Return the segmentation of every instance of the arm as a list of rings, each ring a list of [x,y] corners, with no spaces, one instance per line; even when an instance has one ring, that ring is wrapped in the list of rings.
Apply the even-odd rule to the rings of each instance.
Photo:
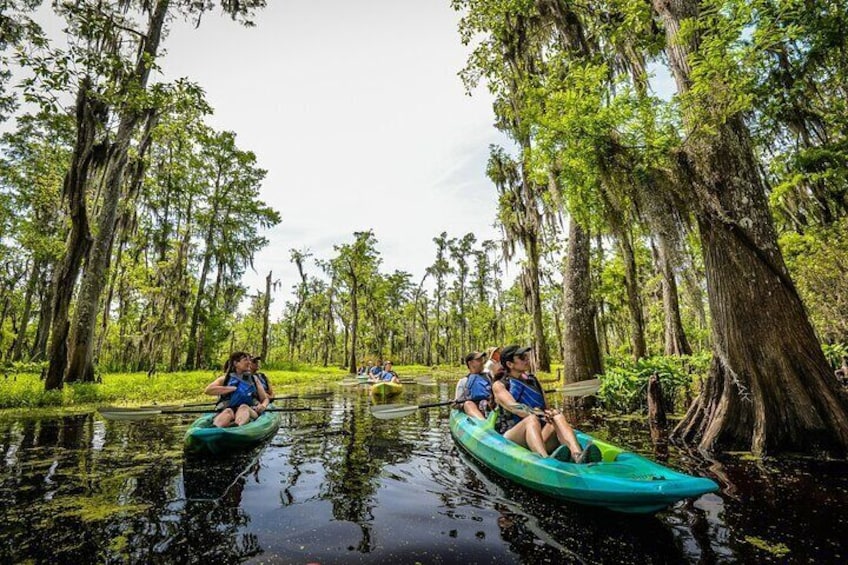
[[[496,402],[506,411],[522,418],[528,417],[531,413],[526,411],[513,409],[512,406],[517,403],[515,399],[505,387],[502,381],[498,381],[493,384],[493,394]]]
[[[205,394],[210,395],[217,396],[227,394],[235,391],[236,387],[223,385],[226,375],[224,375],[214,380],[211,384],[207,386],[204,392]]]
[[[265,389],[260,380],[254,377],[254,381],[256,386],[257,391],[257,395],[260,401],[256,408],[257,413],[260,414],[267,408],[270,402],[270,398],[266,392]]]

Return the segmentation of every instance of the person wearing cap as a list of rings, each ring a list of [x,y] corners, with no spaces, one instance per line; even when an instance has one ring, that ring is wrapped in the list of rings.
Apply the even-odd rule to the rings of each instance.
[[[383,369],[379,376],[379,381],[387,381],[395,383],[399,383],[399,379],[397,373],[392,370],[393,365],[391,361],[386,361],[383,365]]]
[[[559,411],[548,408],[543,389],[541,385],[534,375],[528,373],[532,348],[509,345],[501,351],[500,358],[505,370],[504,378],[494,383],[493,388],[494,397],[499,406],[498,429],[506,438],[535,452],[544,457],[548,457],[550,450],[554,450],[552,456],[562,461],[580,463],[600,460],[600,450],[594,445],[588,446],[584,453],[573,430],[564,417]],[[537,416],[532,409],[542,409],[542,414]]]
[[[482,370],[487,357],[486,353],[476,352],[471,352],[463,358],[470,373],[458,381],[455,393],[455,399],[457,403],[467,415],[483,420],[491,410],[492,402],[492,384],[491,377]]]
[[[267,375],[260,371],[260,363],[262,360],[262,356],[253,356],[251,359],[251,366],[250,371],[259,382],[263,386],[268,397],[273,401],[274,395],[272,387]]]

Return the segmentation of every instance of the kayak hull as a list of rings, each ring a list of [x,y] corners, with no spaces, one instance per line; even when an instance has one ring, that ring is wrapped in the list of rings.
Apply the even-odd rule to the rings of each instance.
[[[202,416],[194,421],[186,432],[184,443],[186,451],[197,453],[209,453],[217,455],[248,449],[261,443],[275,435],[280,425],[281,415],[277,412],[265,412],[256,419],[242,426],[233,426],[226,428],[217,428],[213,426],[212,422],[216,414],[212,413]]]
[[[371,386],[371,395],[378,398],[386,398],[395,396],[401,393],[403,389],[403,385],[399,383],[394,383],[389,381],[377,382]]]
[[[626,513],[654,513],[682,499],[693,498],[718,490],[718,485],[709,479],[687,475],[577,431],[577,438],[584,447],[591,439],[603,454],[603,462],[588,464],[565,463],[552,458],[545,458],[506,439],[495,431],[496,414],[492,413],[486,421],[472,418],[457,410],[452,410],[450,428],[454,441],[480,463],[502,476],[525,487],[556,498]]]

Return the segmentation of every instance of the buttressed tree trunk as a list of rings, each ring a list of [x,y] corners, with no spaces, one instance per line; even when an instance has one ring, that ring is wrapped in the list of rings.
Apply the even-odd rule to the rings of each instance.
[[[709,451],[726,448],[753,450],[756,454],[789,450],[811,452],[825,447],[844,454],[848,445],[848,410],[784,264],[746,128],[739,114],[726,120],[713,135],[694,134],[679,157],[680,171],[690,177],[704,258],[708,294],[713,324],[713,365],[704,390],[675,431],[679,437]],[[679,92],[686,92],[691,85],[690,58],[698,49],[697,34],[684,39],[677,36],[682,23],[698,15],[697,0],[653,0],[653,6],[664,24],[667,36],[667,52]]]
[[[590,262],[590,234],[580,226],[573,217],[570,222],[567,258],[564,275],[564,300],[563,315],[565,328],[563,342],[563,358],[565,382],[570,383],[593,378],[602,372],[601,356],[596,334],[594,310],[591,299]]]

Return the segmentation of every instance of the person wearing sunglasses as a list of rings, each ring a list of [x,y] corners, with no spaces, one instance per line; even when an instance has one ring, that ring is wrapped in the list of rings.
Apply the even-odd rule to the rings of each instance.
[[[508,439],[546,458],[552,450],[552,456],[561,461],[582,463],[600,460],[600,450],[595,445],[590,445],[583,451],[572,428],[558,410],[548,408],[544,392],[537,378],[529,372],[532,348],[511,345],[503,348],[500,354],[500,360],[505,372],[504,377],[493,384],[493,394],[499,408],[498,430]],[[543,410],[542,415],[537,415],[533,409]]]

